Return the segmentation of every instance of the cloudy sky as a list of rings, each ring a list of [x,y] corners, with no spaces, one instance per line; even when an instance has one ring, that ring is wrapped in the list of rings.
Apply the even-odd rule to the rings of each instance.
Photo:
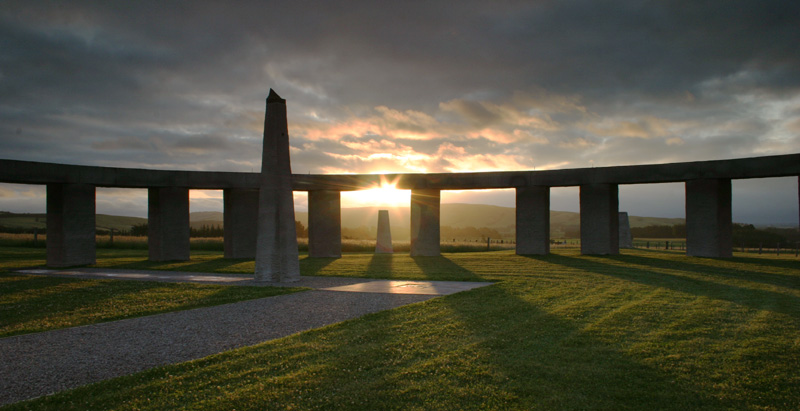
[[[800,152],[800,3],[793,1],[422,1],[418,2],[196,1],[5,1],[0,4],[0,158],[140,168],[241,171],[259,171],[265,97],[272,87],[287,101],[294,173],[445,172],[569,168],[719,159]],[[734,182],[734,221],[798,224],[797,178]],[[682,184],[621,187],[620,209],[636,215],[684,216]],[[145,216],[147,194],[140,190],[98,189],[98,212]],[[44,211],[43,188],[0,184],[0,211]],[[514,205],[514,191],[443,193],[443,201]],[[553,189],[552,209],[577,211],[577,189]],[[222,209],[220,192],[192,192],[192,210]],[[368,205],[373,197],[345,196],[345,205]],[[304,208],[304,196],[297,196],[298,208]]]

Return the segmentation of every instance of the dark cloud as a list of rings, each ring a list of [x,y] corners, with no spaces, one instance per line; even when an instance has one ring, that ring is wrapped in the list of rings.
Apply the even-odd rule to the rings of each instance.
[[[0,147],[3,158],[133,167],[251,171],[259,168],[264,99],[271,86],[288,100],[293,169],[300,172],[393,170],[462,171],[471,167],[573,167],[712,159],[799,151],[800,96],[800,3],[785,1],[524,1],[400,2],[353,1],[346,4],[315,1],[239,1],[115,2],[77,1],[5,1],[0,12]]]

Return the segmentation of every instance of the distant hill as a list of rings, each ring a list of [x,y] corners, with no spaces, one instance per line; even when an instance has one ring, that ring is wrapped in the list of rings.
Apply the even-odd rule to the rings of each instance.
[[[441,205],[441,225],[456,228],[474,227],[479,228],[487,227],[508,235],[514,234],[516,212],[515,208],[490,205],[446,203]],[[400,240],[409,238],[410,211],[408,207],[358,207],[342,209],[342,227],[346,229],[356,229],[363,228],[371,232],[376,231],[378,210],[389,209],[393,238]],[[0,227],[45,229],[46,214],[20,214],[0,212]],[[120,231],[128,231],[132,225],[147,224],[147,218],[116,216],[97,214],[97,229],[113,228]],[[551,231],[554,236],[560,236],[559,232],[580,226],[580,216],[577,212],[550,211]],[[191,212],[190,223],[193,228],[204,226],[223,226],[223,212]],[[671,225],[684,224],[685,220],[681,218],[666,218],[630,216],[631,227],[643,227],[653,225]],[[308,212],[298,211],[295,216],[304,226],[308,227]]]
[[[31,229],[36,228],[42,230],[46,229],[46,214],[20,214],[4,212],[0,212],[0,227],[5,227],[15,229]],[[120,231],[128,231],[134,225],[147,223],[147,219],[138,217],[116,216],[101,214],[96,214],[96,229],[114,229]]]
[[[36,228],[42,230],[46,229],[46,214],[21,214],[5,212],[0,212],[0,227],[15,229],[31,229]],[[116,216],[101,214],[96,214],[96,228],[102,230],[107,230],[112,228],[118,231],[129,231],[133,225],[147,224],[147,218],[122,216]],[[190,214],[190,226],[193,228],[198,228],[204,225],[209,226],[223,226],[223,213],[219,212],[194,212]]]
[[[204,226],[211,227],[224,227],[224,216],[222,212],[190,212],[190,228],[198,229]]]
[[[447,203],[441,205],[440,216],[441,226],[447,226],[455,228],[484,227],[494,229],[506,236],[513,236],[516,220],[516,209],[512,207],[506,207],[490,205]],[[376,232],[378,210],[385,209],[389,211],[393,239],[400,240],[407,240],[409,236],[410,212],[409,207],[357,207],[357,208],[342,208],[342,227],[354,229],[364,227],[371,232]],[[576,212],[557,211],[551,210],[550,214],[551,226],[551,235],[555,237],[563,236],[566,231],[580,227],[580,215]],[[632,227],[643,227],[653,225],[676,225],[685,223],[684,218],[666,218],[630,216],[629,220]],[[308,221],[308,212],[296,212],[296,219],[306,226]]]

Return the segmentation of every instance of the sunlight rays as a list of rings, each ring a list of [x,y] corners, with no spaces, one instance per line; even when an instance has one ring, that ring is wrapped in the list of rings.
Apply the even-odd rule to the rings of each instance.
[[[381,181],[379,186],[365,190],[342,193],[342,207],[401,207],[408,206],[410,202],[411,190],[396,189],[397,180],[389,181],[383,176],[381,176]]]

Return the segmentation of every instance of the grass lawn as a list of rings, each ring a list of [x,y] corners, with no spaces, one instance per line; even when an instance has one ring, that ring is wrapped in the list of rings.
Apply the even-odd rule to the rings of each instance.
[[[14,274],[1,272],[11,268],[42,264],[44,256],[43,250],[28,249],[0,248],[0,334],[0,338],[15,335],[155,314],[215,305],[296,292],[305,289],[297,287],[249,287],[196,284],[62,278]]]
[[[626,250],[619,257],[580,256],[577,251],[561,250],[549,256],[519,257],[510,252],[460,253],[414,259],[406,255],[350,254],[341,259],[300,259],[303,275],[344,275],[361,277],[499,281],[494,285],[390,310],[258,345],[98,383],[33,401],[11,405],[11,409],[483,409],[800,409],[800,261],[793,256],[741,256],[724,260],[687,257],[679,252]],[[228,272],[252,270],[252,262],[221,259],[219,254],[192,255],[194,260],[171,268]],[[134,254],[98,257],[98,265],[132,268],[156,268]]]

